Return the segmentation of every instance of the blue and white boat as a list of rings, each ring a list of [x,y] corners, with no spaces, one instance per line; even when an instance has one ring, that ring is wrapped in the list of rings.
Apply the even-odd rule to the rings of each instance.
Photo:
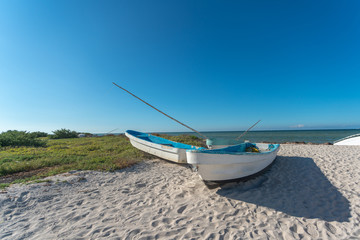
[[[338,140],[334,142],[334,145],[346,145],[353,146],[360,145],[360,133],[358,134],[356,134],[349,136],[346,137]]]
[[[261,171],[270,165],[276,157],[279,150],[280,144],[248,143],[243,143],[241,144],[224,148],[207,150],[208,149],[190,150],[186,151],[187,158],[187,162],[193,166],[204,181],[223,181],[236,179],[250,176]]]
[[[172,141],[149,134],[131,130],[127,130],[125,134],[130,140],[131,144],[138,149],[167,160],[179,163],[187,163],[193,166],[204,181],[223,181],[236,179],[246,177],[257,173],[269,166],[274,160],[279,150],[279,144],[250,143],[246,143],[218,149],[207,149],[203,147],[198,147]]]
[[[205,150],[206,148],[189,145],[172,141],[159,137],[146,133],[130,130],[126,130],[125,134],[129,139],[131,143],[135,148],[167,160],[179,163],[187,163],[186,154],[186,150]]]

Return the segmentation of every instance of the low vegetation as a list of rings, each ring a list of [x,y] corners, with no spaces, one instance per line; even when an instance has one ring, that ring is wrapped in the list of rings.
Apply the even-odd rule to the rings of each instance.
[[[0,147],[9,147],[7,146],[14,147],[22,146],[39,147],[45,147],[46,145],[46,141],[38,138],[39,132],[35,133],[25,132],[27,131],[8,130],[10,131],[2,132],[0,135]]]
[[[33,137],[37,138],[44,137],[48,137],[48,133],[37,131],[36,132],[32,132],[30,133]]]
[[[190,145],[202,147],[207,147],[205,141],[198,137],[191,135],[184,135],[186,134],[175,136],[171,136],[164,134],[155,134],[157,133],[153,134],[153,135],[168,139],[172,141],[184,143]]]
[[[73,138],[77,138],[79,134],[78,132],[69,130],[70,129],[62,129],[54,131],[53,130],[53,134],[48,136],[51,139],[58,139]]]
[[[151,159],[155,157],[138,150],[132,146],[127,138],[123,135],[111,136],[58,139],[51,139],[46,141],[38,139],[37,140],[47,143],[43,146],[35,146],[0,147],[0,188],[4,188],[11,183],[30,181],[72,170],[89,170],[112,171],[128,167],[145,159]],[[193,136],[184,135],[180,136],[174,136],[160,135],[171,140],[199,146],[203,144],[201,139]]]

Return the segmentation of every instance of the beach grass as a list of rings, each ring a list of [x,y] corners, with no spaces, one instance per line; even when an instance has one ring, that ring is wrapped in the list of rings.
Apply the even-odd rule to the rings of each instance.
[[[154,157],[133,147],[124,135],[114,136],[92,137],[64,139],[49,139],[45,147],[4,147],[0,149],[0,188],[6,187],[11,183],[18,183],[32,181],[49,176],[74,170],[86,170],[113,171],[131,166],[143,160],[155,158]],[[182,136],[174,136],[160,135],[163,137],[180,142],[193,145],[202,145],[201,139],[191,136],[184,135]]]

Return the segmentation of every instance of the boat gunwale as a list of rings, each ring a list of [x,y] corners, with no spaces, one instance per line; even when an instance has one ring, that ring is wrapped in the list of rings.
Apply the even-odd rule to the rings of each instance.
[[[190,153],[201,154],[208,154],[217,155],[215,154],[222,155],[233,155],[231,156],[238,155],[248,155],[252,156],[257,155],[263,155],[272,153],[278,150],[280,146],[280,144],[267,144],[268,146],[272,145],[275,147],[268,151],[260,152],[231,152],[224,150],[231,147],[234,147],[239,146],[245,143],[240,143],[242,144],[235,145],[228,147],[216,149],[212,149],[196,150],[188,150],[186,151]],[[254,143],[252,144],[256,144],[258,143]]]
[[[163,148],[166,147],[177,149],[182,149],[187,151],[190,150],[206,150],[206,148],[194,146],[192,145],[181,143],[173,141],[160,137],[147,133],[140,132],[133,130],[128,130],[124,133],[126,133],[130,135],[134,138],[136,138],[132,140],[142,141],[161,146],[162,150],[166,150]],[[134,133],[138,133],[140,135],[145,135],[148,137],[150,136],[154,139],[158,139],[164,142],[163,144],[159,142],[153,141],[151,141],[150,137],[149,140],[145,139],[144,139],[136,135],[134,135]],[[166,143],[171,143],[171,146],[166,145]]]
[[[356,133],[358,134],[354,134],[340,139],[334,141],[333,144],[338,143],[342,141],[344,141],[352,138],[359,137],[360,137],[360,133]]]

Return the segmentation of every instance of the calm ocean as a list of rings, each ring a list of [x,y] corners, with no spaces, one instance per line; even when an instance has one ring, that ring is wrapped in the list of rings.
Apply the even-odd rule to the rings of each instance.
[[[240,140],[241,141],[248,140],[251,142],[271,142],[275,143],[294,142],[329,143],[327,142],[333,143],[334,141],[347,136],[355,134],[360,133],[360,129],[354,129],[350,130],[292,130],[270,131],[251,131],[245,134]],[[239,136],[244,132],[241,131],[226,131],[222,132],[201,132],[211,139],[216,139],[214,143],[216,145],[230,145],[237,144],[240,142],[235,140]],[[189,134],[197,136],[197,133],[185,132],[168,132],[165,134],[174,135]]]

